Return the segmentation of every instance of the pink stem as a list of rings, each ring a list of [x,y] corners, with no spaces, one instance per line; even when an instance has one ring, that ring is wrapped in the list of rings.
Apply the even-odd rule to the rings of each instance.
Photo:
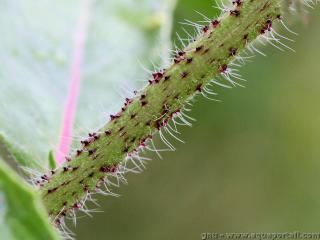
[[[80,87],[82,75],[81,67],[82,67],[84,55],[84,49],[86,41],[89,22],[89,0],[82,0],[81,5],[81,9],[80,14],[75,31],[74,39],[73,44],[73,52],[72,56],[71,69],[70,84],[67,98],[65,103],[63,119],[61,132],[59,142],[59,146],[56,152],[56,160],[58,165],[60,165],[65,161],[65,157],[69,152],[71,147],[72,141],[72,137],[74,118],[77,105],[78,98]]]

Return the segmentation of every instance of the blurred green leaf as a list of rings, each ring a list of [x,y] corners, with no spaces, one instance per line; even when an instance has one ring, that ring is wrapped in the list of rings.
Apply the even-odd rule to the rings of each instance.
[[[141,65],[148,66],[161,62],[160,54],[169,49],[171,16],[174,1],[148,0],[125,0],[117,1],[107,0],[89,1],[72,1],[0,0],[0,23],[2,36],[0,40],[0,84],[1,88],[0,101],[0,133],[4,138],[0,145],[12,154],[20,164],[42,168],[47,167],[48,151],[57,149],[64,105],[70,80],[70,73],[74,34],[79,17],[82,7],[81,2],[88,3],[86,9],[90,18],[86,44],[84,51],[85,59],[81,70],[83,76],[79,99],[74,132],[74,136],[79,136],[102,125],[108,118],[108,112],[118,110],[122,104],[123,98],[131,94],[125,93],[120,96],[119,90],[123,89],[131,91],[140,87],[147,74]]]
[[[18,240],[22,239],[31,240],[51,240],[58,239],[58,235],[49,222],[44,208],[41,203],[40,196],[18,176],[15,172],[0,159],[0,229],[1,239],[12,240]]]

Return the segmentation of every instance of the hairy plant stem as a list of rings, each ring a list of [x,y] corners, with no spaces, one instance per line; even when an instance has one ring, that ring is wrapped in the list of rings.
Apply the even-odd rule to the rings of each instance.
[[[83,149],[79,150],[71,159],[49,176],[47,181],[41,188],[41,192],[44,203],[50,215],[54,218],[62,217],[71,209],[79,208],[78,203],[90,192],[95,192],[99,187],[99,183],[108,174],[116,173],[118,164],[122,162],[127,155],[144,146],[146,141],[165,126],[184,106],[194,95],[202,91],[203,87],[207,84],[216,76],[226,71],[228,65],[244,50],[246,46],[260,35],[270,30],[273,21],[280,17],[280,0],[235,0],[233,9],[225,13],[218,19],[211,22],[208,26],[203,28],[200,36],[182,51],[177,54],[170,67],[157,73],[153,74],[153,79],[149,81],[149,84],[132,99],[126,99],[126,103],[120,112],[112,116],[109,122],[95,134],[90,134],[89,139],[82,141]]]

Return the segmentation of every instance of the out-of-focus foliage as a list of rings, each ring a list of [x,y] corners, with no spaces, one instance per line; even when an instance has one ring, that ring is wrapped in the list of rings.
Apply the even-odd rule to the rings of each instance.
[[[179,136],[185,140],[186,144],[174,143],[178,150],[174,153],[170,152],[163,155],[164,160],[155,160],[149,164],[148,169],[140,175],[132,175],[128,177],[129,185],[114,190],[123,196],[116,198],[98,198],[104,212],[96,214],[94,218],[79,219],[76,231],[78,240],[91,238],[93,231],[97,240],[109,238],[115,240],[134,239],[181,239],[188,240],[201,239],[201,232],[254,232],[319,231],[320,207],[319,175],[320,163],[320,77],[320,46],[319,7],[310,11],[308,26],[299,21],[291,21],[290,28],[299,33],[299,37],[292,35],[282,29],[281,33],[296,40],[291,45],[297,52],[281,52],[271,46],[260,48],[269,56],[265,57],[258,56],[245,66],[240,71],[247,80],[246,87],[228,90],[217,89],[223,102],[217,103],[201,98],[197,99],[192,115],[197,121],[192,128],[183,128]],[[208,0],[195,1],[189,0],[180,0],[176,14],[176,24],[186,18],[192,20],[202,20],[195,10],[210,16],[212,1]],[[182,27],[177,25],[177,32]]]
[[[19,240],[23,239],[30,240],[53,240],[58,239],[58,235],[50,224],[45,210],[41,202],[40,196],[18,176],[10,167],[5,164],[0,157],[0,233],[0,239],[7,240]]]
[[[70,80],[70,71],[74,36],[79,15],[84,14],[81,10],[83,4],[87,4],[87,10],[89,17],[89,24],[88,37],[84,52],[85,57],[82,69],[83,79],[77,112],[74,135],[78,137],[98,128],[108,120],[108,111],[119,110],[124,96],[130,96],[125,90],[132,90],[141,86],[140,80],[146,79],[146,72],[138,63],[150,67],[151,62],[160,63],[160,55],[169,45],[168,24],[170,25],[171,9],[174,1],[146,0],[129,0],[115,1],[111,0],[57,1],[46,0],[42,1],[28,0],[0,0],[0,24],[1,28],[0,49],[1,66],[0,71],[0,84],[1,88],[0,101],[0,133],[7,143],[0,142],[1,146],[10,146],[13,156],[24,165],[43,168],[48,166],[48,154],[51,149],[56,150],[58,143],[58,138],[61,127],[63,109]]]

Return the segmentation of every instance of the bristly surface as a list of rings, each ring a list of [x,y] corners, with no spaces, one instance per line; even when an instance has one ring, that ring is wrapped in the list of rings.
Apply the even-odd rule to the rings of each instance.
[[[162,133],[166,131],[173,135],[176,130],[175,126],[170,128],[169,122],[174,119],[173,124],[179,123],[188,125],[188,119],[183,110],[189,100],[199,93],[209,98],[214,97],[215,93],[207,88],[209,84],[220,86],[226,85],[236,86],[240,77],[228,67],[249,44],[259,36],[268,34],[272,29],[272,25],[275,20],[280,19],[280,7],[277,0],[256,0],[254,1],[234,1],[232,6],[224,12],[220,18],[214,19],[206,26],[197,26],[199,34],[196,39],[183,50],[176,52],[171,65],[152,74],[149,84],[142,90],[138,92],[134,98],[126,99],[122,109],[117,113],[110,116],[110,121],[101,129],[82,140],[82,148],[76,151],[75,155],[67,158],[67,163],[52,173],[44,176],[41,190],[44,202],[51,216],[56,220],[64,216],[72,210],[84,208],[84,199],[88,198],[91,193],[101,192],[100,188],[110,176],[114,176],[118,181],[125,181],[123,175],[128,169],[125,164],[120,164],[127,158],[136,165],[132,171],[139,170],[142,160],[139,156],[140,151],[150,143],[154,134],[159,132],[162,139],[169,149],[173,150],[174,148]],[[218,75],[222,75],[228,81],[224,83],[211,80]]]

